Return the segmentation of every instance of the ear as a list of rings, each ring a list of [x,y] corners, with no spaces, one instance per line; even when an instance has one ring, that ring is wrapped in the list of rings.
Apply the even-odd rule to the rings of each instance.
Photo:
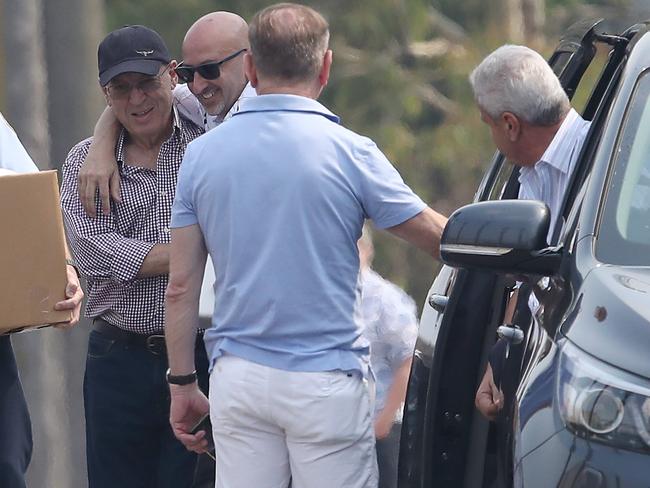
[[[175,69],[178,65],[179,64],[175,60],[171,60],[168,70],[171,80],[171,89],[173,90],[176,86],[178,82],[178,76],[175,70]]]
[[[244,55],[244,66],[245,74],[250,83],[253,88],[256,88],[258,84],[258,79],[252,55],[248,51]]]
[[[100,88],[104,97],[105,100],[108,107],[111,107],[112,103],[110,97],[108,93],[108,88],[105,86],[101,86],[100,84]]]
[[[325,87],[327,84],[329,79],[331,66],[333,61],[333,54],[332,50],[328,49],[324,55],[322,67],[318,77],[321,87]]]
[[[507,136],[509,141],[516,142],[520,137],[522,128],[521,123],[516,115],[510,112],[505,112],[501,115],[501,119],[503,126],[504,132]]]

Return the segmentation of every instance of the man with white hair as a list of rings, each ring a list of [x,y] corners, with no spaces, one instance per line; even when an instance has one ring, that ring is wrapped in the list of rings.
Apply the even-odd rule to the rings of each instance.
[[[474,69],[469,78],[482,119],[490,128],[493,140],[499,151],[520,168],[519,183],[519,198],[539,200],[547,204],[551,213],[551,223],[547,238],[552,239],[560,214],[561,206],[567,186],[590,126],[571,106],[558,78],[545,60],[536,52],[524,46],[506,45],[499,48],[489,55]],[[495,348],[476,396],[476,406],[483,415],[492,420],[503,406],[503,396],[495,384],[493,376],[494,363],[500,348]],[[511,322],[517,295],[516,290],[509,301],[503,323]],[[528,303],[533,311],[538,305],[532,296]]]

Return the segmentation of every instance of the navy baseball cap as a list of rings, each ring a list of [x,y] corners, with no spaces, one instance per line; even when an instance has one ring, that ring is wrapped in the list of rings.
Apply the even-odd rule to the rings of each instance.
[[[106,86],[111,79],[123,73],[130,72],[140,73],[152,76],[158,74],[161,66],[168,64],[172,60],[169,52],[161,36],[153,30],[141,25],[125,26],[109,33],[99,45],[98,52],[99,81],[101,86]]]

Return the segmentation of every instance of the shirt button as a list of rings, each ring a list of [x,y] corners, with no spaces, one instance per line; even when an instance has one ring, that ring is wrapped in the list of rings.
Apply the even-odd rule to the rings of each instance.
[[[160,191],[159,195],[164,197],[167,196],[167,191],[163,190],[161,191]]]
[[[170,233],[170,229],[169,227],[165,227],[164,230],[164,232],[168,234]]]

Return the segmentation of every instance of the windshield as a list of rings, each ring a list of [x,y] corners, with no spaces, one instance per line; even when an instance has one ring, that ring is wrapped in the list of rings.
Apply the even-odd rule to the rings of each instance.
[[[646,72],[639,80],[630,104],[615,156],[616,160],[607,197],[596,250],[597,256],[601,261],[614,264],[650,266],[650,73]]]

